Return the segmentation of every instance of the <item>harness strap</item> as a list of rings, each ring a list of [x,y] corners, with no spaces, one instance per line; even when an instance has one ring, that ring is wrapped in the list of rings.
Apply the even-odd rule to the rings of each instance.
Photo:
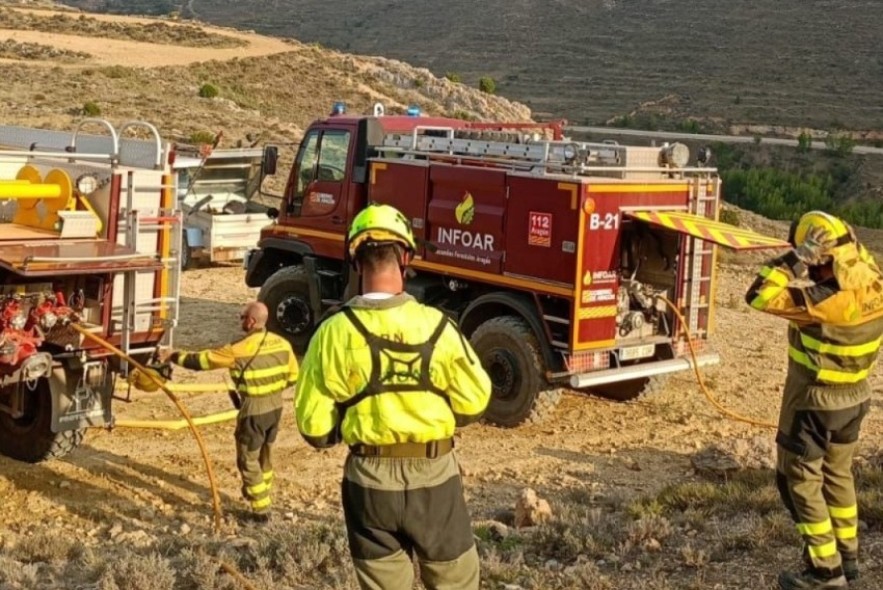
[[[342,413],[369,397],[384,393],[432,392],[449,402],[445,391],[433,384],[428,375],[434,349],[450,319],[444,316],[429,338],[424,343],[412,344],[397,342],[371,333],[350,307],[346,306],[342,310],[353,326],[364,338],[370,350],[372,365],[368,383],[362,391],[344,402],[338,402],[337,406]],[[389,353],[410,353],[418,355],[407,365],[412,366],[414,361],[420,359],[419,375],[416,377],[417,383],[389,383],[384,380],[396,375],[393,371],[396,362],[400,362]],[[390,360],[390,374],[381,375],[383,354]],[[406,377],[415,378],[411,373]]]

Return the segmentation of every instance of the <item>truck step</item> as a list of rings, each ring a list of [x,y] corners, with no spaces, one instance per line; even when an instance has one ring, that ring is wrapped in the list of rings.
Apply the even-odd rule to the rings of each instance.
[[[543,314],[543,319],[549,322],[557,323],[567,325],[571,323],[569,319],[555,316],[547,315]]]

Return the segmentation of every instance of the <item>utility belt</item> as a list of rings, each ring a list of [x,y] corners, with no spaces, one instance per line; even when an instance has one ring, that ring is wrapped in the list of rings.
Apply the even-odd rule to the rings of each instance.
[[[351,454],[362,457],[401,458],[428,458],[433,459],[450,453],[454,447],[453,437],[426,443],[418,443],[408,442],[377,446],[361,444],[350,445]]]

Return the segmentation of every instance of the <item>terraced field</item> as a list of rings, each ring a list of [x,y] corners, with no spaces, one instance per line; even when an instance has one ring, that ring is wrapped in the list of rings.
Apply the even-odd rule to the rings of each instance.
[[[883,127],[883,58],[878,39],[883,23],[879,0],[784,0],[773,3],[733,0],[723,3],[698,0],[451,0],[368,0],[346,3],[317,0],[252,0],[244,3],[225,0],[191,0],[184,6],[202,20],[300,39],[358,53],[379,54],[430,68],[434,73],[457,72],[466,83],[475,84],[481,75],[496,78],[498,91],[533,107],[535,112],[562,115],[575,122],[596,123],[632,110],[646,101],[662,101],[659,111],[678,117],[689,115],[728,121],[863,129]],[[67,4],[125,8],[130,4],[109,0],[67,0]],[[140,0],[140,11],[151,2]]]

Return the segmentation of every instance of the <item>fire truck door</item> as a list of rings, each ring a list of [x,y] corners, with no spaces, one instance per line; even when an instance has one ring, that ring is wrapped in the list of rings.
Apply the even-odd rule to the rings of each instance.
[[[287,216],[296,218],[305,225],[317,229],[337,233],[345,233],[347,224],[346,213],[346,201],[348,182],[347,165],[351,140],[351,132],[347,130],[326,129],[312,131],[304,138],[296,166],[287,186]]]

